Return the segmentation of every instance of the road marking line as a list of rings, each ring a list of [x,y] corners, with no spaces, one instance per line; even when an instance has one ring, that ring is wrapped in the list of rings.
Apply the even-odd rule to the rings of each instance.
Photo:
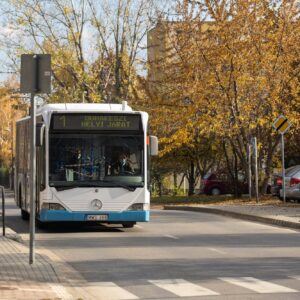
[[[133,227],[140,228],[144,228],[140,225],[137,225],[137,224]]]
[[[182,279],[168,279],[166,280],[149,280],[149,282],[155,285],[176,295],[180,297],[205,296],[212,295],[219,295],[219,294],[213,291],[198,285],[189,282]]]
[[[206,248],[212,251],[216,252],[220,254],[226,254],[226,252],[221,250],[219,250],[215,248]]]
[[[69,299],[71,300],[75,298],[61,285],[49,283],[50,286],[53,291],[58,297],[63,299],[65,300],[69,300]]]
[[[257,279],[253,277],[242,277],[238,278],[228,277],[221,277],[220,279],[229,283],[243,287],[254,291],[258,293],[288,293],[297,292],[299,291],[289,288],[276,284],[261,280]]]
[[[114,283],[112,282],[92,282],[94,283],[89,283],[85,288],[88,292],[92,294],[95,298],[100,296],[100,299],[115,300],[113,299],[123,300],[127,300],[140,299],[137,296],[120,287]]]
[[[173,235],[164,235],[164,237],[167,237],[173,239],[177,239],[175,240],[179,239],[179,238]]]

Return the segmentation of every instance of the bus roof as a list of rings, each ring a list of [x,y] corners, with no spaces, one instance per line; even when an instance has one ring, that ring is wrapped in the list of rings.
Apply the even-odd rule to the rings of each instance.
[[[105,112],[103,111],[112,112],[117,112],[122,111],[131,112],[132,108],[126,104],[128,103],[124,101],[122,104],[97,103],[61,103],[47,104],[37,108],[37,114],[41,114],[45,112],[52,111],[60,111],[81,112]]]

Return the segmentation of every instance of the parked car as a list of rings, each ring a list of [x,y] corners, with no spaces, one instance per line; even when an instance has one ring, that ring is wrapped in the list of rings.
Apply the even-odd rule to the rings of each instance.
[[[280,197],[280,191],[282,187],[282,176],[278,175],[279,174],[274,174],[272,180],[271,190],[271,194],[274,196]]]
[[[201,192],[208,195],[212,195],[229,194],[234,192],[234,187],[232,183],[230,181],[227,174],[219,173],[210,173],[206,175],[202,178],[201,185],[201,189],[200,187]],[[243,194],[244,193],[248,193],[248,185],[246,181],[245,180],[244,176],[240,175],[239,176],[239,185],[238,183],[239,192]]]
[[[280,191],[282,188],[282,178],[281,174],[273,174],[272,180],[271,193],[274,196],[280,197]],[[291,167],[290,167],[285,170],[286,180],[287,181],[288,181],[287,179],[292,172],[293,174],[294,170],[299,166],[293,166]]]
[[[296,200],[300,201],[300,165],[297,165],[288,169],[287,169],[285,178],[286,192],[286,199],[289,200]],[[280,190],[280,197],[282,200],[283,196],[282,187]]]

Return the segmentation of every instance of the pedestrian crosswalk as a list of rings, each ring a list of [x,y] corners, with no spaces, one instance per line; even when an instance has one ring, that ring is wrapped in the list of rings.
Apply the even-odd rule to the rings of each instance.
[[[143,286],[147,285],[147,295],[139,295],[141,288],[135,290],[137,283],[127,284],[122,283],[118,284],[111,282],[94,282],[86,287],[88,294],[93,295],[93,299],[129,300],[136,299],[142,299],[149,298],[153,299],[172,298],[184,298],[186,297],[198,299],[205,296],[213,296],[217,297],[222,296],[245,294],[279,294],[300,293],[299,288],[296,290],[300,276],[295,275],[287,277],[283,280],[284,284],[278,283],[278,280],[273,281],[251,277],[220,277],[213,280],[208,280],[204,281],[194,280],[189,281],[184,279],[166,279],[154,280],[150,279],[141,284]],[[216,282],[224,282],[228,286],[225,292],[221,290]],[[151,286],[156,288],[151,295],[151,287],[149,288]],[[292,286],[287,286],[290,281]],[[214,281],[214,285],[208,283]],[[240,288],[238,289],[233,289],[233,287]]]
[[[112,282],[93,282],[93,284],[88,286],[87,289],[88,293],[92,296],[92,299],[96,299],[115,300],[115,299],[122,300],[129,300],[140,299],[139,297],[133,294],[127,290],[123,288]]]
[[[261,280],[251,277],[245,277],[235,278],[229,277],[231,278],[219,278],[222,280],[230,283],[236,285],[252,290],[255,292],[260,293],[286,293],[297,292],[299,291],[284,286]]]
[[[183,279],[174,279],[170,280],[169,279],[165,280],[149,280],[149,282],[154,284],[161,288],[166,290],[180,297],[184,297],[203,296],[214,295],[218,295],[218,293],[201,286],[195,284],[187,281]]]

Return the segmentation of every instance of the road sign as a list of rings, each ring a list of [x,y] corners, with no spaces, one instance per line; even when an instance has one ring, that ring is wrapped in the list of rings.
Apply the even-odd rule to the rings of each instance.
[[[290,128],[291,124],[288,119],[284,115],[280,115],[274,122],[273,124],[273,128],[279,133],[281,134],[281,141],[282,169],[282,185],[283,201],[286,202],[286,195],[285,176],[285,158],[284,139],[284,135],[287,131]]]
[[[30,128],[31,135],[30,159],[30,221],[29,260],[29,264],[33,264],[35,260],[35,223],[36,201],[36,114],[35,93],[51,93],[51,56],[48,54],[23,54],[21,57],[21,64],[20,93],[31,93]]]
[[[51,93],[51,54],[22,54],[21,57],[21,78],[20,93]]]
[[[288,119],[288,118],[283,115],[281,115],[274,121],[273,126],[273,127],[278,133],[283,134],[285,134],[288,129],[290,128],[291,124]]]

